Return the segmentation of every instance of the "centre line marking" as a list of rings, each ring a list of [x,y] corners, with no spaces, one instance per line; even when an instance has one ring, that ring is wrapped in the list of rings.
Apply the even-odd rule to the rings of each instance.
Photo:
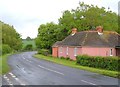
[[[97,85],[96,84],[83,80],[80,81],[93,85]]]
[[[47,70],[50,71],[54,72],[58,74],[65,75],[62,73],[57,71],[47,68],[44,67],[40,65],[38,65],[39,67]]]

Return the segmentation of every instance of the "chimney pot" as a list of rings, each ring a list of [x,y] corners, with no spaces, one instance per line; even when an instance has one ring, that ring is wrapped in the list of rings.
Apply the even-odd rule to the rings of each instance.
[[[103,27],[101,26],[97,26],[96,29],[99,35],[102,35],[103,33]]]
[[[77,34],[77,28],[73,28],[72,30],[72,34],[73,36],[76,32]]]

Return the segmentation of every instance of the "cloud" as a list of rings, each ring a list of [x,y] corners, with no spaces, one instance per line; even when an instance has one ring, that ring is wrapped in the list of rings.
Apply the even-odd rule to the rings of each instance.
[[[110,7],[111,9],[112,10],[117,12],[118,8],[118,6],[117,8],[118,0],[1,0],[0,3],[0,20],[2,20],[2,21],[10,24],[14,26],[17,31],[22,34],[22,38],[27,38],[25,37],[29,36],[33,38],[37,36],[37,30],[40,24],[43,24],[49,22],[53,22],[57,23],[59,18],[62,16],[62,12],[66,10],[76,9],[75,8],[80,5],[78,3],[83,1],[88,4],[98,5],[100,7]]]

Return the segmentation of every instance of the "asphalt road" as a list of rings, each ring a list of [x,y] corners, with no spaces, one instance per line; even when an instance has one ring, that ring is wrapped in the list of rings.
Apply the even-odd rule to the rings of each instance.
[[[118,79],[106,76],[93,73],[86,71],[73,68],[72,68],[58,64],[51,62],[40,59],[40,60],[33,57],[31,56],[35,54],[35,52],[24,52],[20,54],[17,54],[10,56],[8,62],[11,68],[11,71],[5,75],[2,76],[2,84],[5,85],[118,85]]]

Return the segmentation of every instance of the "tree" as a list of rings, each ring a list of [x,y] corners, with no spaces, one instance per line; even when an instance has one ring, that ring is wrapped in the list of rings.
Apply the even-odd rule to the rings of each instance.
[[[51,49],[51,45],[54,43],[55,43],[56,40],[58,40],[58,36],[59,36],[57,32],[59,31],[58,25],[51,22],[51,23],[44,24],[40,25],[39,29],[38,27],[38,33],[39,31],[37,38],[35,39],[37,47],[43,49]]]
[[[29,41],[32,39],[29,37],[29,36],[25,39]]]
[[[2,25],[2,29],[1,27],[2,35],[2,44],[6,44],[7,45],[11,48],[17,51],[21,49],[22,47],[22,39],[20,38],[20,34],[16,32],[16,31],[13,26],[11,26],[2,22],[1,21]]]
[[[52,23],[41,24],[39,28],[38,29],[38,35],[35,41],[36,41],[37,48],[46,49],[50,49],[51,51],[51,47],[56,41],[60,41],[63,40],[66,36],[70,35],[71,31],[71,29],[75,27],[76,29],[77,27],[78,31],[81,31],[95,29],[95,27],[100,25],[103,26],[104,30],[115,31],[119,33],[120,33],[120,29],[118,29],[118,15],[115,13],[109,10],[110,11],[106,11],[104,7],[100,8],[96,6],[84,4],[83,2],[81,3],[79,3],[79,7],[75,8],[77,9],[73,9],[70,11],[68,10],[64,11],[62,17],[61,17],[58,19],[59,23],[57,24],[55,24],[51,22]],[[119,22],[120,24],[120,19]]]
[[[115,13],[111,11],[106,11],[104,7],[100,8],[96,6],[90,5],[92,6],[83,3],[79,3],[79,8],[78,6],[75,10],[67,11],[69,10],[64,11],[64,12],[62,16],[59,20],[59,25],[63,26],[63,27],[67,29],[65,30],[69,32],[66,32],[69,34],[71,31],[71,27],[75,27],[78,28],[79,31],[94,29],[95,29],[95,27],[100,25],[104,27],[104,30],[110,30],[115,31],[119,33],[120,31],[119,29],[118,31],[118,15]]]

